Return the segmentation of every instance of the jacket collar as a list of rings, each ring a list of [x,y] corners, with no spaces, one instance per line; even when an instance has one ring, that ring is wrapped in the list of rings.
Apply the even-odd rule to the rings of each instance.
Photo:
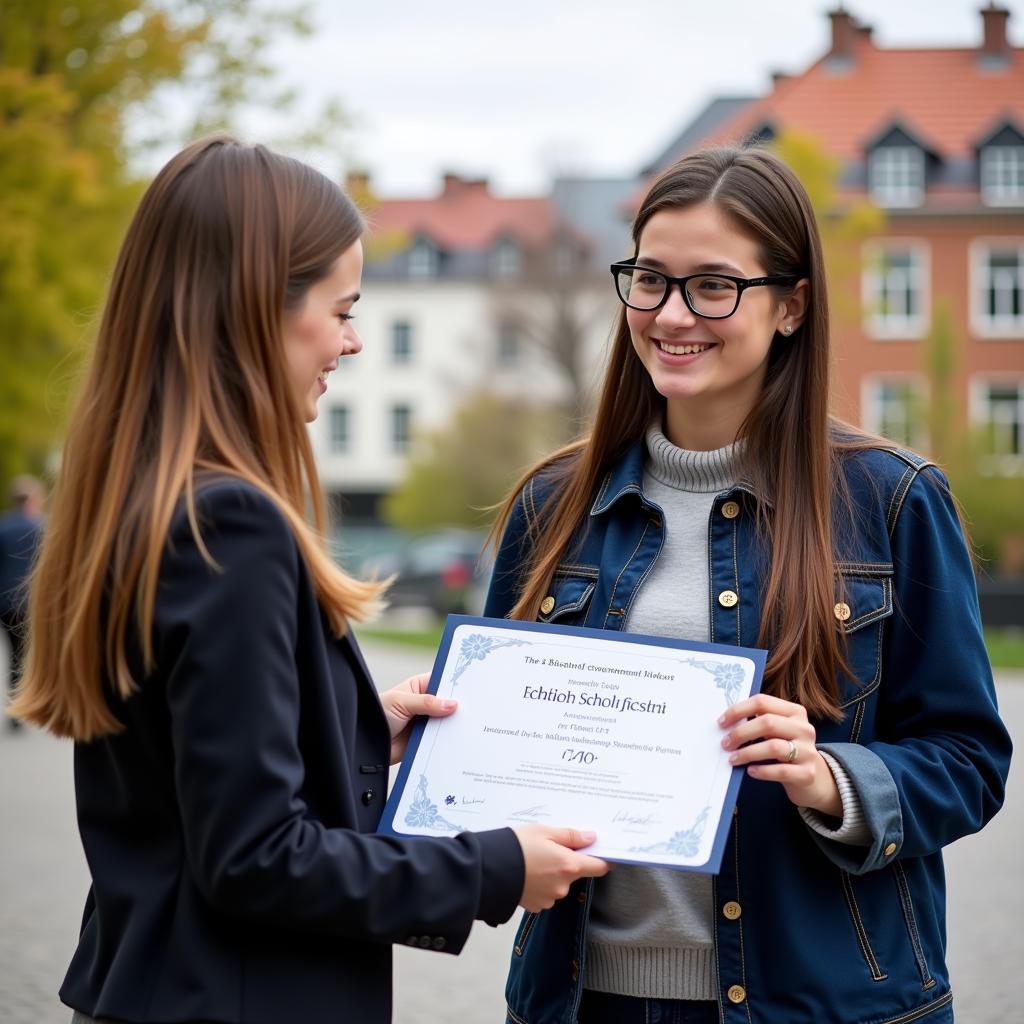
[[[620,499],[629,494],[637,494],[642,504],[649,510],[658,511],[657,507],[646,496],[643,491],[644,466],[646,457],[646,447],[644,439],[640,438],[632,444],[618,460],[605,477],[590,510],[591,517],[603,514],[613,507]],[[735,485],[736,489],[742,490],[759,500],[749,482],[745,480],[741,480]],[[765,500],[766,504],[771,508],[773,502]]]

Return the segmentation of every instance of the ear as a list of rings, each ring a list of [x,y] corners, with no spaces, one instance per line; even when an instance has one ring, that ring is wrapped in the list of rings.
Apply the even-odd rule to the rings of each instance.
[[[808,312],[810,293],[809,279],[804,278],[797,283],[789,297],[779,305],[775,331],[785,334],[784,328],[791,327],[793,332],[801,326]]]

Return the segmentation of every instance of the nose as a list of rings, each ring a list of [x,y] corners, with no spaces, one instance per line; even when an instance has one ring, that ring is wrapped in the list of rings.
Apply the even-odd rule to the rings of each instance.
[[[349,324],[346,327],[343,337],[343,347],[341,356],[357,354],[362,350],[363,346],[362,339],[355,328]]]
[[[656,323],[663,328],[687,328],[696,325],[697,318],[688,307],[683,297],[681,285],[675,285],[670,288],[668,296],[664,304],[658,311],[656,318]]]

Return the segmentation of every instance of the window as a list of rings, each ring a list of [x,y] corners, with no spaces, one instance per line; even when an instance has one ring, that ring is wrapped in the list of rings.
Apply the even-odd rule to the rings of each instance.
[[[918,244],[886,244],[867,248],[863,298],[867,330],[875,337],[884,338],[889,337],[902,338],[922,336],[927,327],[929,302],[928,295],[928,249]]]
[[[973,289],[974,325],[977,332],[984,336],[1024,336],[1024,244],[1008,244],[999,242],[980,245],[976,248],[974,261],[975,281]]]
[[[435,248],[426,239],[418,239],[408,251],[408,274],[411,279],[423,280],[435,277],[437,270],[437,254]]]
[[[510,279],[518,277],[521,271],[521,255],[519,246],[514,240],[505,238],[499,241],[493,252],[493,271],[496,277],[503,279]]]
[[[329,451],[336,454],[348,452],[350,444],[350,411],[348,407],[343,405],[331,407],[329,415]]]
[[[412,325],[407,321],[398,320],[392,323],[391,332],[391,341],[392,361],[396,364],[406,364],[412,361]]]
[[[411,422],[412,412],[410,406],[403,404],[398,404],[391,407],[391,432],[392,450],[399,454],[405,453],[409,447],[411,436]]]
[[[920,205],[924,196],[924,152],[918,148],[911,146],[883,146],[874,150],[869,156],[869,187],[872,198],[881,205],[887,207],[908,207]]]
[[[921,448],[926,447],[927,440],[925,422],[926,412],[923,382],[915,376],[889,379],[869,378],[864,381],[862,403],[862,417],[864,428],[906,447]]]
[[[984,200],[991,205],[1024,205],[1024,145],[1008,145],[1004,146],[989,146],[981,151],[981,186]]]
[[[991,471],[1002,473],[1019,473],[1024,471],[1024,377],[1016,380],[983,380],[974,382],[972,409],[974,420],[981,429],[986,456],[984,466]]]
[[[498,348],[497,352],[499,365],[509,367],[517,365],[521,355],[521,331],[518,325],[512,322],[504,322],[499,325],[498,332]]]

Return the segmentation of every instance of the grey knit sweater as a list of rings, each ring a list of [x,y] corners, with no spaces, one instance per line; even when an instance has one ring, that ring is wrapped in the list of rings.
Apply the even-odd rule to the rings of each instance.
[[[585,978],[586,988],[638,997],[695,1000],[716,999],[713,935],[712,878],[708,875],[618,864],[610,874],[597,881],[589,926]],[[708,547],[708,522],[715,496],[736,482],[736,446],[705,452],[686,451],[671,444],[657,426],[648,430],[643,492],[664,511],[665,532],[663,549],[636,597],[625,625],[632,632],[702,641],[710,639]],[[866,835],[862,812],[853,788],[833,759],[827,759],[839,786],[845,814],[840,828],[835,830],[815,812],[802,812],[809,826],[837,841],[858,844]]]

